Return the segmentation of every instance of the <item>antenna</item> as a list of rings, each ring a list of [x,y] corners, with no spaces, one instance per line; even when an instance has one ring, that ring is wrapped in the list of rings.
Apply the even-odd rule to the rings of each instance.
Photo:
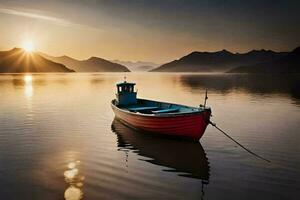
[[[124,82],[126,82],[126,78],[127,78],[125,73],[124,78]]]
[[[207,91],[206,89],[205,95],[204,108],[205,108],[208,97],[207,95]]]

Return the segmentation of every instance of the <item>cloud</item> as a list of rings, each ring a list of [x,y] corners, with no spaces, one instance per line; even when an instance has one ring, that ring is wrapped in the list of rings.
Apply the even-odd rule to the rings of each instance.
[[[19,11],[19,10],[7,8],[0,8],[0,13],[5,14],[19,16],[36,19],[48,21],[62,26],[71,26],[81,28],[86,28],[99,31],[99,29],[85,25],[74,23],[70,21],[60,18],[44,15],[39,14],[30,12]]]
[[[14,9],[0,8],[0,13],[12,15],[21,16],[31,18],[45,20],[59,24],[59,25],[68,26],[77,25],[75,24],[74,24],[69,21],[59,18],[43,15],[38,14],[34,13],[19,11]]]

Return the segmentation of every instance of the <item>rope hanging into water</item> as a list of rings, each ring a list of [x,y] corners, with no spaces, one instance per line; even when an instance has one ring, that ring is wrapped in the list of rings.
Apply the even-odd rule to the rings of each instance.
[[[267,159],[266,159],[259,155],[253,152],[245,147],[237,141],[230,136],[224,131],[217,126],[216,123],[214,123],[210,121],[209,120],[209,124],[210,124],[222,133],[227,137],[237,144],[242,148],[248,152],[249,153],[257,157],[258,158],[270,163],[271,161]]]

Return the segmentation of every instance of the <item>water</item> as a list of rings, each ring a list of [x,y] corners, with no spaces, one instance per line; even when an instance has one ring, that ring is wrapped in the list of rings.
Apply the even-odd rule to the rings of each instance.
[[[87,199],[237,199],[299,199],[300,179],[300,90],[300,76],[249,76],[245,75],[181,74],[135,73],[127,74],[127,80],[137,82],[138,94],[141,97],[196,106],[203,102],[205,88],[209,93],[208,104],[212,107],[213,115],[212,119],[222,128],[248,148],[271,161],[271,164],[258,159],[238,147],[212,127],[208,127],[200,143],[190,143],[164,139],[142,134],[127,128],[115,120],[109,104],[115,93],[115,82],[122,80],[125,74],[85,74],[0,75],[0,199],[66,199],[70,200]]]

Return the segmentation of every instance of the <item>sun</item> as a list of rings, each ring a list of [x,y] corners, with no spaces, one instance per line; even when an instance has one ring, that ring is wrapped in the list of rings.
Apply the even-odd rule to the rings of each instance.
[[[30,52],[34,51],[35,47],[34,49],[34,43],[30,40],[26,41],[25,41],[22,46],[23,46],[23,48],[26,52]]]

